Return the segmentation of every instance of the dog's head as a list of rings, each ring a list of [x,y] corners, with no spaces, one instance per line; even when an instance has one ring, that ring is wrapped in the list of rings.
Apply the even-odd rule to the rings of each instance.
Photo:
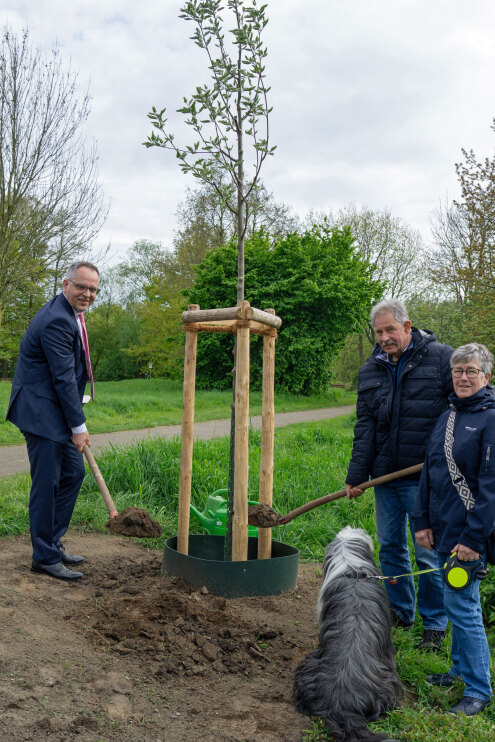
[[[331,573],[331,579],[335,578],[346,572],[354,570],[361,571],[371,563],[375,568],[374,559],[373,541],[364,529],[347,526],[339,532],[334,539],[326,548],[324,566],[324,576],[327,577],[327,573]]]
[[[363,571],[369,574],[379,574],[378,570],[374,561],[374,554],[373,541],[364,529],[347,526],[326,546],[323,574],[324,578],[320,593],[320,597],[329,584],[346,573],[354,572],[358,573]]]

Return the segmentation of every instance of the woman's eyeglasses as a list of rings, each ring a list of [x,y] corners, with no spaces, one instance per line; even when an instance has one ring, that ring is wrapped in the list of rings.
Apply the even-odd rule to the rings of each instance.
[[[471,367],[467,369],[463,369],[458,367],[452,368],[452,374],[454,378],[461,378],[463,374],[466,374],[467,378],[472,380],[476,378],[479,373],[483,373],[482,369]]]

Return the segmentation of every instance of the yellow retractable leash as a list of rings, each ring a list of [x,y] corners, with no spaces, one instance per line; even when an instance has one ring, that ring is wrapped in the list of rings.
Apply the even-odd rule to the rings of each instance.
[[[441,570],[444,570],[444,580],[449,587],[455,590],[463,590],[469,585],[474,575],[480,580],[485,579],[488,573],[487,567],[482,563],[474,562],[472,566],[467,562],[460,562],[457,556],[457,552],[453,552],[443,567],[434,568],[393,576],[377,576],[376,579],[388,580],[391,585],[396,584],[397,580],[402,577],[419,575]]]
[[[474,575],[478,579],[483,579],[487,576],[488,572],[487,568],[481,563],[475,561],[472,565],[468,562],[459,562],[457,552],[453,552],[447,561],[444,566],[444,581],[451,589],[460,591],[466,588],[470,583]]]

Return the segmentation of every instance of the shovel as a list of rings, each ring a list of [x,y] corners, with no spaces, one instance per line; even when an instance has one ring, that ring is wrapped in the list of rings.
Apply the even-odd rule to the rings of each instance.
[[[112,519],[118,515],[118,512],[99,468],[89,447],[85,444],[83,448],[83,452],[94,477],[109,514],[109,518]],[[91,399],[90,395],[84,394],[82,401],[83,405],[87,404]]]
[[[100,470],[89,447],[86,444],[83,448],[83,452],[92,472],[109,514],[109,520],[106,525],[109,530],[114,533],[126,536],[142,538],[155,538],[161,535],[162,531],[161,525],[156,521],[154,521],[145,509],[134,507],[128,507],[124,509],[120,515],[117,510]]]
[[[107,508],[109,514],[109,518],[112,519],[118,515],[118,512],[100,470],[88,445],[84,445],[83,452],[97,484],[98,488]]]
[[[115,533],[127,536],[143,538],[154,538],[160,536],[162,532],[160,524],[152,519],[147,511],[143,509],[135,507],[128,507],[119,515],[104,479],[91,451],[88,445],[84,445],[83,452],[94,477],[107,509],[109,516],[109,520],[106,525],[109,530]],[[90,399],[90,395],[84,395],[81,403],[86,404]]]
[[[274,512],[268,505],[259,505],[248,507],[248,521],[249,525],[256,526],[260,528],[269,528],[285,524],[297,517],[315,508],[337,499],[341,498],[346,495],[346,490],[343,489],[309,502],[308,502],[285,515]],[[355,486],[362,490],[389,482],[399,478],[418,473],[423,469],[423,463],[421,463],[371,480]]]

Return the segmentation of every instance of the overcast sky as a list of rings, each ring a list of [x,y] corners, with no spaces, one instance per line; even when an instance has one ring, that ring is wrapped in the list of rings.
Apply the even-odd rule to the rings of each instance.
[[[390,209],[429,239],[429,217],[440,202],[458,195],[454,165],[461,157],[461,147],[473,148],[479,156],[493,156],[495,135],[489,127],[495,114],[495,2],[491,0],[267,0],[269,22],[265,36],[268,48],[267,70],[272,103],[271,137],[278,150],[263,168],[262,179],[277,200],[289,204],[303,218],[310,209],[334,211],[352,202],[378,209]],[[181,0],[2,0],[1,17],[16,31],[28,26],[33,44],[47,50],[57,41],[64,59],[80,72],[81,88],[90,83],[92,110],[86,133],[97,142],[100,154],[100,174],[111,212],[97,242],[111,242],[114,260],[121,258],[136,239],[149,238],[171,247],[176,224],[175,212],[188,187],[197,187],[197,183],[183,175],[172,152],[141,146],[151,130],[147,115],[152,106],[167,107],[173,129],[180,131],[180,116],[174,113],[186,95],[208,80],[204,54],[191,42],[192,24],[178,18]]]

